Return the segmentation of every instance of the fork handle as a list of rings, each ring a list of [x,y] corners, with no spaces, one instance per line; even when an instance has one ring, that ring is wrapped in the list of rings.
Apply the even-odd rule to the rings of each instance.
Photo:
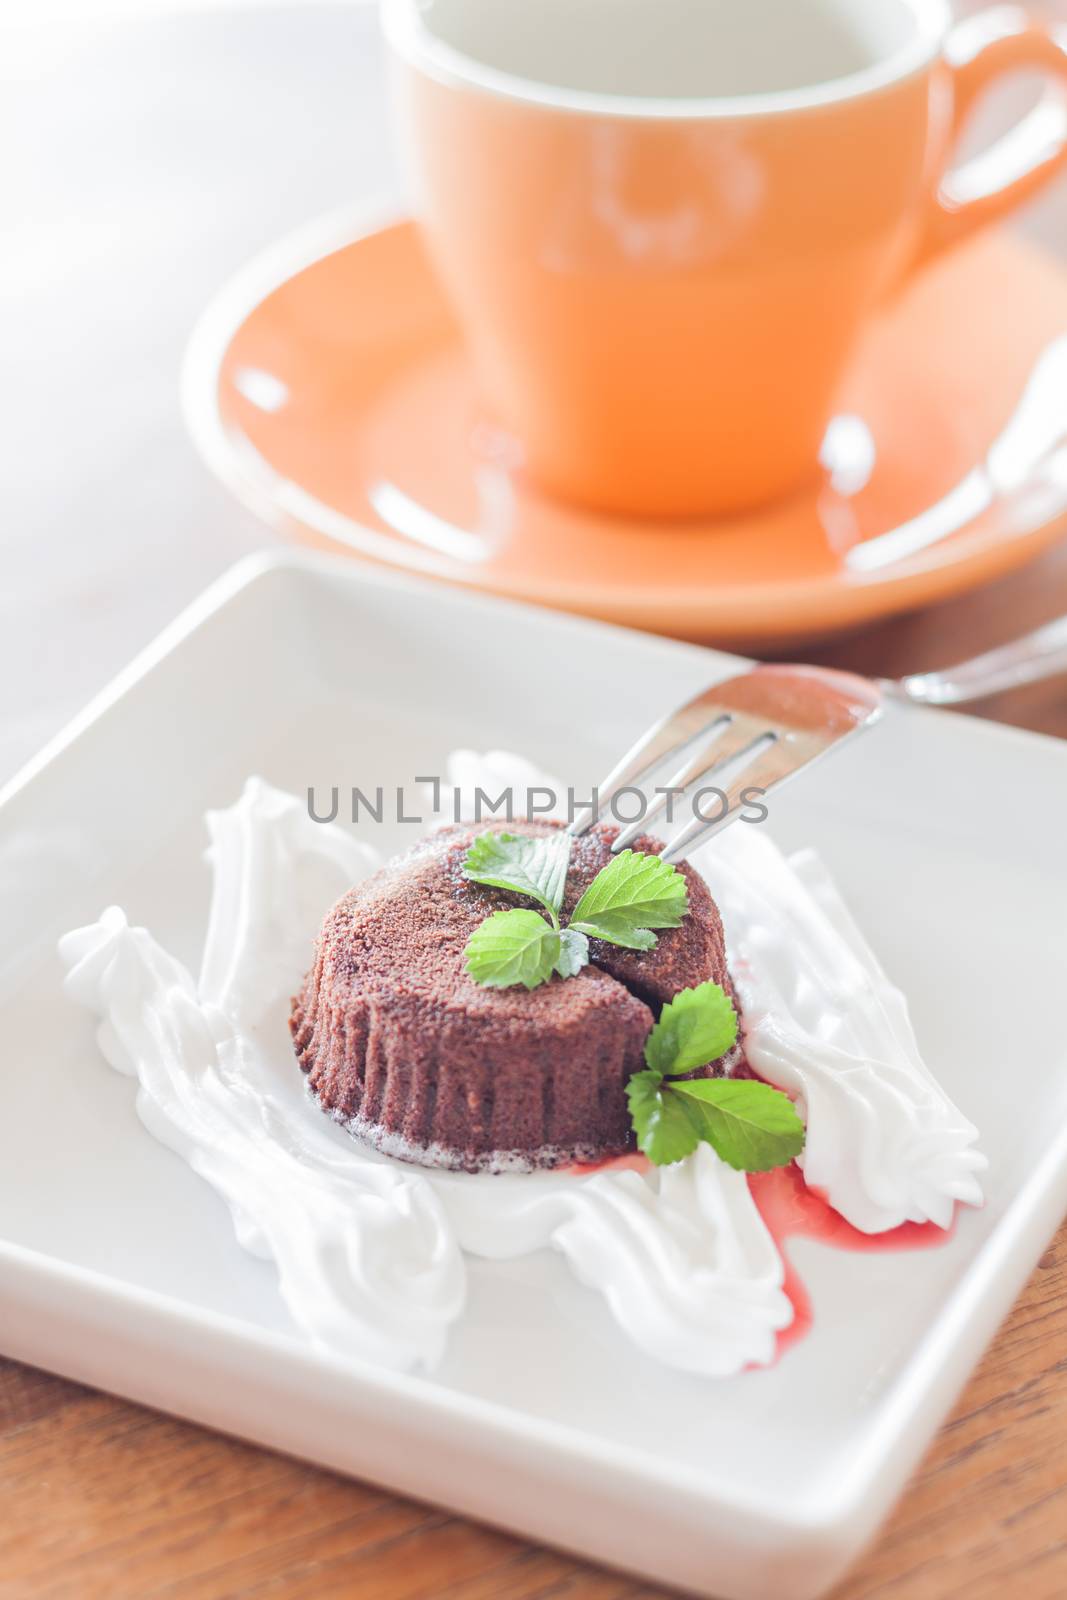
[[[889,680],[882,685],[896,696],[927,705],[954,705],[963,704],[1012,688],[1042,680],[1067,670],[1067,616],[1063,616],[1014,641],[944,670],[911,675],[899,680]]]

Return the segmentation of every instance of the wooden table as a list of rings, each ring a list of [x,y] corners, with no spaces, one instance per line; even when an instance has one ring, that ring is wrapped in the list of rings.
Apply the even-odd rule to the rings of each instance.
[[[19,141],[12,226],[0,260],[0,289],[10,290],[0,405],[7,458],[0,552],[0,778],[4,777],[222,567],[270,537],[201,472],[182,434],[175,389],[180,350],[201,302],[253,249],[345,196],[390,188],[376,61],[365,14],[306,8],[301,11],[207,13],[53,37],[29,33],[0,59],[0,104]],[[0,1364],[0,1597],[5,1600],[131,1600],[147,1595],[192,1600],[263,1596],[325,1600],[619,1600],[657,1592],[514,1539],[2,1360]],[[1060,1599],[1067,1591],[1067,1229],[1052,1246],[878,1544],[839,1591],[838,1600]],[[993,588],[817,651],[818,659],[884,674],[941,665],[1067,610],[1067,548]],[[1067,684],[1062,680],[1003,697],[982,713],[1067,737]],[[1032,211],[1025,226],[1067,252],[1067,206],[1062,195]]]

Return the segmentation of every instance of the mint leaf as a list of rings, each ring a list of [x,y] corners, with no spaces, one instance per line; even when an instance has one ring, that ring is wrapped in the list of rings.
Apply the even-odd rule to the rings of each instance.
[[[562,830],[538,838],[489,832],[479,836],[467,851],[463,869],[466,878],[477,883],[510,891],[535,899],[556,914],[561,906],[569,861],[571,837]]]
[[[555,970],[562,978],[574,977],[588,962],[588,940],[585,934],[568,926],[560,932],[560,954],[555,965]]]
[[[529,990],[548,980],[561,956],[561,936],[539,913],[529,909],[517,908],[492,914],[474,930],[465,948],[467,971],[474,980],[483,986],[503,988],[520,984]]]
[[[643,951],[654,948],[657,942],[656,934],[647,928],[633,928],[628,919],[607,915],[594,919],[587,919],[570,925],[590,936],[626,948]]]
[[[763,1171],[789,1163],[804,1148],[805,1128],[789,1097],[767,1084],[747,1079],[679,1077],[723,1056],[736,1040],[739,1022],[732,1002],[720,985],[709,982],[684,990],[664,1006],[644,1045],[647,1069],[632,1076],[626,1088],[631,1119],[639,1147],[655,1164],[671,1164],[691,1154],[700,1142],[708,1142],[726,1164],[741,1171]]]
[[[764,1083],[742,1079],[704,1079],[671,1082],[670,1094],[683,1099],[700,1128],[699,1136],[711,1144],[723,1161],[738,1170],[763,1171],[786,1164],[803,1150],[805,1127],[788,1096]]]
[[[688,1103],[674,1093],[655,1071],[642,1071],[631,1076],[626,1089],[632,1123],[640,1150],[656,1165],[672,1164],[689,1155],[696,1149],[701,1137],[701,1121],[698,1108],[691,1109]]]
[[[686,878],[672,865],[665,863],[656,855],[624,850],[610,860],[589,885],[577,903],[570,919],[570,926],[589,935],[627,948],[650,949],[657,940],[651,930],[678,927],[688,910]]]
[[[734,1045],[738,1031],[738,1018],[732,1002],[722,987],[710,981],[681,992],[663,1008],[645,1043],[644,1054],[649,1069],[666,1076],[685,1074],[720,1058]]]

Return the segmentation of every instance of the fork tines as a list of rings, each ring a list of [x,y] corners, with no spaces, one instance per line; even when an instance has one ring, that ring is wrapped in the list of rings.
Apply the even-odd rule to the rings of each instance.
[[[682,860],[700,844],[732,822],[749,806],[881,714],[881,692],[875,684],[850,674],[806,666],[774,665],[758,667],[707,689],[645,732],[598,787],[595,810],[572,822],[568,831],[580,836],[609,813],[616,820],[614,805],[625,790],[645,801],[640,817],[624,826],[611,847],[616,852],[628,846],[662,816],[669,826],[680,816],[683,826],[661,851],[664,860]],[[645,785],[667,768],[670,776],[646,798]]]

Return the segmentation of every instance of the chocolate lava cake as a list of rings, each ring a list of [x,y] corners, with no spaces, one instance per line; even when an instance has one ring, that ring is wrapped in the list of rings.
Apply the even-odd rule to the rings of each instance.
[[[315,962],[293,1004],[290,1024],[298,1060],[320,1105],[380,1151],[422,1164],[474,1171],[522,1170],[603,1159],[635,1148],[624,1087],[643,1064],[643,1044],[661,1005],[681,990],[711,979],[731,992],[720,915],[702,878],[685,864],[689,911],[679,927],[661,931],[653,950],[635,951],[590,939],[590,964],[574,977],[549,981],[534,989],[482,987],[467,974],[464,951],[473,930],[493,911],[531,903],[464,878],[465,855],[477,835],[488,830],[545,833],[555,825],[522,823],[441,829],[349,891],[330,911],[319,934]],[[616,829],[598,825],[572,846],[563,907],[564,917],[609,858]],[[735,1050],[703,1071],[709,1075],[730,1071],[740,1054]],[[661,842],[646,836],[633,842],[635,850],[657,853]]]

